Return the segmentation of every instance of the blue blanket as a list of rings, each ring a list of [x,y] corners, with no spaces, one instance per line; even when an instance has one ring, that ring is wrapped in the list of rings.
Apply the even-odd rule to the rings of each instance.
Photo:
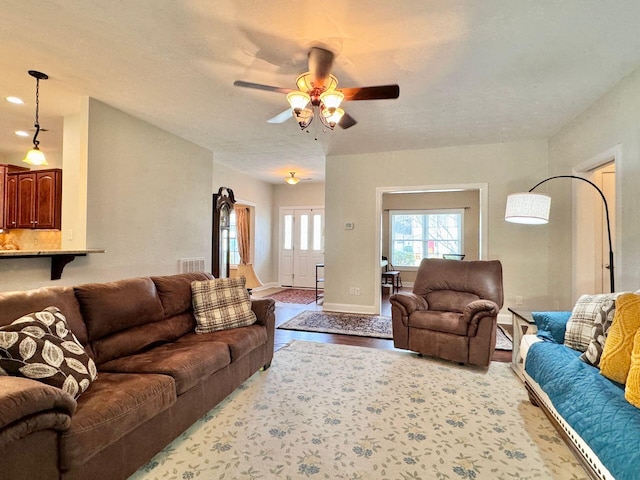
[[[624,398],[624,387],[609,380],[600,374],[599,370],[579,360],[580,353],[562,345],[550,342],[539,342],[530,347],[526,360],[526,371],[540,386],[549,397],[557,411],[591,448],[614,477],[618,480],[640,480],[640,410],[627,402]]]

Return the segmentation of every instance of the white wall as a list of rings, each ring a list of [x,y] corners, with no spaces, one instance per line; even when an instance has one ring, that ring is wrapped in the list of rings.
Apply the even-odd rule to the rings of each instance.
[[[614,245],[616,286],[616,291],[634,291],[640,288],[640,194],[638,187],[640,179],[640,70],[636,70],[605,94],[588,109],[563,128],[549,140],[550,174],[571,174],[574,167],[620,144],[621,157],[616,162],[617,217],[616,226],[616,245]],[[571,249],[571,233],[568,227],[573,220],[571,210],[556,215],[554,210],[549,226],[554,241],[550,243],[550,254],[549,287],[551,291],[565,291],[565,285],[571,283],[571,255],[566,255]],[[571,189],[566,184],[553,187],[553,202],[559,197],[566,201],[571,200]],[[592,292],[575,292],[579,294]]]
[[[370,312],[376,304],[375,297],[380,294],[377,284],[380,270],[375,246],[376,230],[381,220],[376,218],[376,187],[423,186],[488,183],[488,259],[498,259],[502,261],[504,273],[505,307],[515,305],[515,296],[523,296],[524,304],[521,308],[550,307],[548,293],[547,229],[533,229],[504,222],[504,210],[507,194],[527,190],[548,173],[546,140],[539,140],[504,144],[484,145],[327,157],[326,194],[325,307],[331,309],[335,307],[352,311]],[[359,297],[349,294],[351,285],[360,288],[362,293]],[[352,219],[355,223],[354,230],[344,230],[343,223]]]
[[[177,273],[179,258],[203,256],[211,263],[211,203],[212,153],[207,150],[90,98],[88,104],[88,123],[87,221],[87,246],[91,248],[105,248],[107,253],[79,257],[66,267],[61,280],[50,281],[50,259],[28,259],[0,260],[0,291],[29,289],[47,285],[72,285],[85,282],[114,280],[134,276]],[[67,173],[73,175],[64,165],[63,178]]]
[[[240,203],[247,203],[255,207],[254,232],[254,255],[253,262],[255,272],[263,283],[268,283],[276,281],[276,274],[272,252],[273,248],[272,239],[272,229],[277,227],[277,220],[273,219],[272,213],[273,207],[273,185],[256,179],[242,172],[227,167],[220,164],[214,163],[212,175],[213,183],[213,193],[217,193],[218,189],[224,186],[232,189],[236,200]],[[211,215],[208,221],[211,222]],[[209,201],[211,204],[211,195]]]

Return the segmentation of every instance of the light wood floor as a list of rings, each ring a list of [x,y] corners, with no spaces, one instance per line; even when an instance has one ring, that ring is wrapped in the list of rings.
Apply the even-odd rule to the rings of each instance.
[[[331,334],[277,329],[277,327],[305,310],[322,311],[322,306],[314,303],[308,304],[291,304],[278,302],[276,306],[275,314],[276,318],[275,345],[275,350],[280,349],[292,340],[302,340],[326,343],[350,345],[391,350],[399,350],[394,347],[392,340],[347,335]],[[383,293],[381,301],[381,315],[391,316],[391,306],[389,301],[390,293]],[[495,350],[492,361],[507,362],[511,362],[511,352]],[[254,296],[258,298],[266,294],[262,292],[255,292]],[[404,287],[401,291],[411,292],[411,289]]]

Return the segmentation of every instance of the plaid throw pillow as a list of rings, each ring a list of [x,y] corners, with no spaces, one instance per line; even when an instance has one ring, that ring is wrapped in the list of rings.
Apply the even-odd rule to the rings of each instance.
[[[615,300],[611,298],[603,301],[597,314],[591,332],[591,337],[590,342],[586,350],[580,357],[581,360],[597,368],[600,366],[600,362],[606,339],[614,317],[615,311]]]
[[[585,352],[588,348],[591,341],[593,328],[596,321],[600,315],[605,302],[615,301],[619,293],[606,294],[583,295],[579,298],[574,307],[566,328],[564,345],[581,352]],[[608,310],[605,315],[608,316],[610,312]]]
[[[20,376],[33,379],[61,389],[69,394],[75,399],[88,388],[90,384],[97,376],[96,366],[70,329],[64,316],[57,307],[47,307],[42,311],[29,314],[17,319],[11,324],[0,328],[0,375]]]
[[[245,287],[245,276],[233,278],[226,278],[207,281],[195,281],[191,283],[194,314],[197,322],[196,333],[206,333],[252,325],[257,319],[251,308],[251,302],[248,292]]]

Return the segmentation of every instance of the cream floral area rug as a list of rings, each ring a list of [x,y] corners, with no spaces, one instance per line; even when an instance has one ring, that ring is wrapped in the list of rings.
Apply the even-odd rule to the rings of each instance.
[[[506,363],[492,363],[488,369],[471,368],[406,353],[351,346],[296,341],[276,352],[271,368],[255,375],[137,472],[131,479],[348,479],[357,480],[384,479],[418,480],[447,479],[581,479],[588,478],[540,409],[530,405],[524,388]]]

